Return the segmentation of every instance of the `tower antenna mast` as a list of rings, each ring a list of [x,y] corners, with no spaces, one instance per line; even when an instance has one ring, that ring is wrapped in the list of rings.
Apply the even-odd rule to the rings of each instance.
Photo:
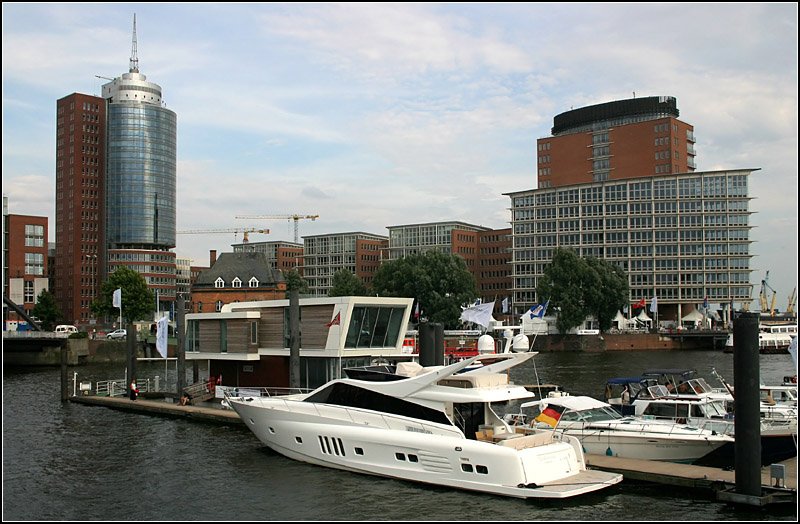
[[[132,43],[132,50],[130,59],[129,72],[132,73],[139,73],[138,62],[137,39],[136,30],[136,16],[134,12],[133,24]]]

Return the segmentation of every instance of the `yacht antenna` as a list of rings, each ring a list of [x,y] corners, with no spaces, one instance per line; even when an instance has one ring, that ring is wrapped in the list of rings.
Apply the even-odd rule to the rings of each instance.
[[[129,72],[132,73],[139,73],[138,62],[137,42],[136,29],[136,16],[134,12],[133,24],[132,43],[132,50],[130,59]]]

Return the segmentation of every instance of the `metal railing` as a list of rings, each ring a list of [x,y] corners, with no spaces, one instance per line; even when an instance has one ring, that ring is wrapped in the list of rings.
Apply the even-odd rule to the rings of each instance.
[[[95,386],[94,395],[112,397],[123,396],[127,394],[127,385],[125,379],[115,379],[113,380],[97,381]],[[149,378],[141,382],[137,381],[137,385],[140,393],[145,392],[149,392],[154,389]]]

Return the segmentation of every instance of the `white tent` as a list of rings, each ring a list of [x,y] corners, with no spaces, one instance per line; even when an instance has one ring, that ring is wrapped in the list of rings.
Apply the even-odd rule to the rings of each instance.
[[[696,309],[681,318],[682,322],[693,322],[695,323],[702,322],[704,317],[702,313]]]
[[[652,322],[652,320],[647,314],[644,308],[643,307],[641,311],[639,314],[636,318],[644,322]]]

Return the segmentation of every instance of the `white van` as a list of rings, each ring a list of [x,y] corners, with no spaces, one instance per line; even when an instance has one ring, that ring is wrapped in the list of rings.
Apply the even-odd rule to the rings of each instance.
[[[64,334],[68,335],[73,333],[77,333],[78,331],[77,327],[76,327],[72,325],[57,325],[55,331],[56,334]]]

